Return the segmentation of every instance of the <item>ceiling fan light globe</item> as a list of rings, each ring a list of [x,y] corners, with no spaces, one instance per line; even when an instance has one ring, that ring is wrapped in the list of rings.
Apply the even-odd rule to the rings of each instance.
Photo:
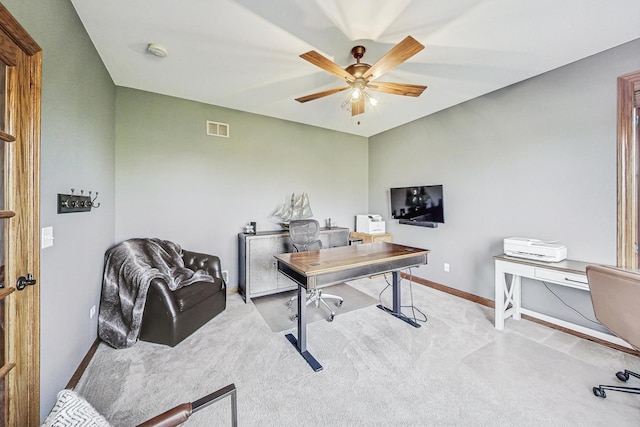
[[[357,88],[355,88],[352,92],[351,97],[353,101],[357,101],[360,97],[361,95],[361,91]]]
[[[377,105],[378,101],[377,99],[373,97],[369,97],[369,103],[371,107],[375,107]]]

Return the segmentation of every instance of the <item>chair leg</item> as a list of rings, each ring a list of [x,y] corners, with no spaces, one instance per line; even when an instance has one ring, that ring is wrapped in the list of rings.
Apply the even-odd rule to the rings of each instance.
[[[634,387],[630,387],[610,385],[600,385],[591,389],[596,397],[606,398],[606,394],[605,390],[615,391],[628,393],[635,394],[640,394],[640,388]],[[616,376],[620,381],[624,382],[628,381],[629,377],[633,376],[640,379],[640,375],[634,372],[627,370],[616,372]]]
[[[344,301],[342,297],[330,294],[325,294],[323,293],[321,297],[323,299],[336,299],[338,300],[337,305],[339,308],[343,303]]]
[[[232,383],[203,398],[202,398],[197,401],[193,402],[193,412],[196,412],[213,403],[229,395],[231,399],[231,418],[233,427],[237,427],[237,393],[236,389],[235,384]]]
[[[639,379],[640,379],[640,374],[624,369],[626,370],[618,372],[617,371],[616,376],[619,380],[624,382],[628,381],[630,376],[633,376]]]
[[[317,297],[317,293],[314,291],[310,291],[306,296],[306,305],[308,305],[312,302],[314,302]],[[291,297],[286,303],[287,306],[292,306],[293,302],[298,300],[297,299],[297,295]]]
[[[316,307],[318,307],[318,302],[320,291],[315,289],[314,289],[307,293],[306,298],[306,303],[307,307],[310,304],[315,303]],[[288,300],[286,304],[287,306],[291,307],[294,301],[297,301],[297,294]],[[298,314],[296,313],[289,317],[293,321],[297,320]]]
[[[600,385],[597,387],[593,387],[593,392],[596,397],[606,398],[605,390],[615,391],[628,393],[635,394],[640,394],[640,388],[627,387],[607,385]]]
[[[325,300],[322,297],[319,301],[329,310],[329,317],[326,319],[330,322],[334,321],[335,313]]]
[[[293,302],[297,300],[297,295],[295,295],[289,299],[286,304],[287,306],[291,306],[293,303]]]
[[[342,297],[330,294],[324,294],[321,289],[312,289],[307,295],[306,306],[313,303],[318,309],[321,303],[329,310],[330,314],[327,320],[332,322],[336,314],[324,299],[334,299],[339,300],[335,303],[338,307],[342,306],[344,301]],[[291,306],[296,299],[297,301],[297,295],[290,298],[287,302],[287,306]],[[293,322],[297,319],[297,313],[290,317]]]

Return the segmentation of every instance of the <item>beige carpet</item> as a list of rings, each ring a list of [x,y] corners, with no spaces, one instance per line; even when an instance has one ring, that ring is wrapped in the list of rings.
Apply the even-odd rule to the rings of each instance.
[[[488,427],[591,426],[638,427],[640,404],[639,396],[610,392],[605,400],[592,395],[591,386],[602,383],[616,383],[615,372],[623,368],[640,370],[640,359],[524,320],[507,319],[504,331],[494,330],[492,309],[421,286],[413,285],[414,305],[430,317],[418,330],[371,305],[337,316],[334,322],[316,321],[308,326],[307,348],[325,369],[315,373],[281,332],[273,333],[252,303],[245,304],[238,294],[229,295],[227,309],[174,348],[140,341],[129,349],[115,350],[102,343],[76,388],[115,426],[133,426],[179,403],[197,399],[232,382],[238,389],[238,422],[241,427],[335,426],[340,427],[484,426]],[[230,406],[227,398],[192,415],[184,427],[230,426]],[[362,279],[348,284],[375,299],[386,284],[384,279]],[[411,303],[408,283],[403,280],[403,306]],[[383,304],[390,305],[390,288],[382,295]]]
[[[256,308],[273,332],[280,332],[296,328],[297,322],[290,318],[297,313],[297,299],[288,307],[287,302],[292,297],[297,295],[297,291],[290,291],[282,293],[253,299]],[[336,295],[343,297],[344,303],[340,308],[336,306],[337,300],[329,299],[327,301],[329,305],[336,314],[336,317],[351,311],[379,303],[376,299],[359,291],[345,283],[330,286],[322,289],[323,293]],[[318,309],[313,305],[309,305],[307,309],[307,324],[313,323],[319,320],[327,320],[329,313],[328,309],[321,305]]]

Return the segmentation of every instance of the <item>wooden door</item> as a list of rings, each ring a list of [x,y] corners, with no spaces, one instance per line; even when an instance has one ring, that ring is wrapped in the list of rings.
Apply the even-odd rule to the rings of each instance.
[[[39,398],[40,337],[39,308],[40,304],[38,279],[40,266],[39,251],[39,159],[40,131],[41,53],[40,48],[4,7],[0,4],[0,139],[1,148],[0,164],[2,168],[0,217],[2,222],[0,252],[0,276],[3,285],[0,291],[0,343],[2,350],[0,357],[0,407],[0,422],[8,426],[38,426],[40,417]],[[25,287],[17,286],[20,277]]]
[[[634,269],[640,268],[640,253],[638,246],[640,238],[640,102],[640,70],[618,77],[618,121],[617,125],[618,141],[618,196],[618,235],[617,262],[619,267]]]

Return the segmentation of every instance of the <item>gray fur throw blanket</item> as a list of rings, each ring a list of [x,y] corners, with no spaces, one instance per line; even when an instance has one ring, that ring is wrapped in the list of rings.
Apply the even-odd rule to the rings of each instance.
[[[136,343],[139,336],[147,293],[151,281],[156,278],[164,279],[172,291],[196,282],[213,282],[213,278],[202,270],[194,271],[185,267],[180,246],[169,241],[154,239],[137,238],[124,241],[108,250],[105,255],[105,265],[98,323],[98,333],[100,338],[115,348],[127,348]]]

